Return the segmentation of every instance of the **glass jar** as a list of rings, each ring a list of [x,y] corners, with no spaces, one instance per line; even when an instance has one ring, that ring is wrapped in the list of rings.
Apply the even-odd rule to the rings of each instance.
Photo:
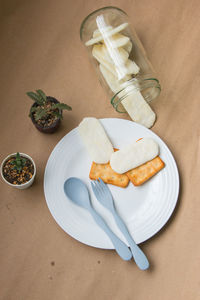
[[[131,26],[129,19],[126,13],[117,7],[104,7],[93,12],[85,18],[81,25],[80,32],[81,39],[88,51],[89,56],[97,72],[101,83],[109,95],[113,106],[118,112],[128,112],[130,116],[133,120],[142,124],[147,127],[151,127],[155,120],[155,114],[150,116],[149,113],[151,109],[148,103],[159,95],[161,88],[152,66],[147,57],[144,49],[134,30]]]

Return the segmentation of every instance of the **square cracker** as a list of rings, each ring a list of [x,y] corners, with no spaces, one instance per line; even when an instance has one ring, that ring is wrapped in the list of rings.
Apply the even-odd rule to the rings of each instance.
[[[146,163],[131,170],[126,173],[131,182],[136,186],[138,186],[142,184],[153,176],[163,168],[164,168],[165,164],[164,163],[158,155],[157,157]]]
[[[98,164],[94,162],[93,161],[90,171],[89,178],[93,180],[96,180],[100,178],[106,183],[112,184],[124,188],[128,186],[129,180],[128,176],[125,174],[119,174],[113,171],[110,165],[110,163],[104,164]],[[117,149],[115,149],[113,150],[117,151]]]

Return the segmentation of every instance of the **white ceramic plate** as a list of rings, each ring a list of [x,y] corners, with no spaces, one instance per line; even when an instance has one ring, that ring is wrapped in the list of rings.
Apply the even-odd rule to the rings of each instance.
[[[142,126],[134,122],[121,119],[100,119],[114,147],[119,148],[142,137],[151,137],[160,145],[160,156],[166,164],[165,168],[142,186],[136,187],[131,183],[126,189],[110,185],[109,186],[113,196],[117,210],[125,222],[130,232],[136,243],[140,243],[150,238],[162,228],[168,220],[174,209],[178,198],[179,186],[179,179],[177,167],[174,159],[170,151],[166,145],[156,134]],[[63,189],[63,185],[66,179],[70,177],[77,177],[83,180],[86,184],[90,191],[92,203],[96,209],[103,217],[114,232],[126,243],[127,243],[123,236],[116,226],[111,213],[99,204],[95,198],[90,185],[89,173],[92,161],[90,159],[79,137],[77,127],[61,139],[50,155],[45,171],[44,182],[44,189],[47,205],[52,215],[61,228],[71,236],[79,241],[88,245],[100,248],[113,249],[113,246],[106,234],[96,224],[88,211],[75,205],[66,196]]]

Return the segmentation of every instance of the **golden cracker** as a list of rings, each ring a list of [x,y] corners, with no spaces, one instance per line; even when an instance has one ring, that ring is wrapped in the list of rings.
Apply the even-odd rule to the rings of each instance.
[[[93,161],[90,171],[89,178],[93,180],[96,180],[100,178],[106,183],[114,185],[125,188],[128,184],[129,183],[129,179],[127,175],[125,174],[119,174],[113,171],[110,165],[110,163],[104,164],[98,164],[94,162]],[[113,149],[116,151],[117,151],[117,149]]]
[[[146,163],[131,170],[126,173],[131,182],[136,186],[138,186],[144,183],[145,182],[161,170],[165,165],[164,163],[158,155],[157,157]]]

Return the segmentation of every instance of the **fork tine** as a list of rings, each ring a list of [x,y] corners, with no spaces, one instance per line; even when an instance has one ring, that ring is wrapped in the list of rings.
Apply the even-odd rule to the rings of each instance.
[[[99,194],[97,190],[94,182],[91,182],[92,189],[96,197],[98,197],[98,193]]]
[[[103,181],[100,177],[99,179],[102,190],[102,193],[103,191],[104,195],[107,195],[108,197],[108,195],[112,197],[112,195],[109,188],[108,187]]]
[[[102,179],[100,177],[99,179],[100,185],[104,188],[106,186]]]
[[[100,177],[99,180],[100,183],[99,183],[101,187],[101,189],[104,194],[105,195],[109,193],[110,191],[108,187],[103,181]]]
[[[106,186],[105,185],[105,184],[101,178],[99,178],[99,182],[102,187]]]
[[[94,185],[93,181],[90,182],[91,184],[92,189],[94,189]]]
[[[100,182],[97,180],[95,180],[95,187],[97,190],[100,196],[101,194],[102,196],[102,188],[101,190]]]
[[[102,183],[104,184],[103,180],[99,177],[98,180]]]
[[[102,193],[101,187],[98,185],[100,184],[98,180],[96,180],[92,183],[94,184],[94,188],[96,192],[96,195],[99,197],[103,196]]]
[[[101,185],[100,181],[96,180],[95,182],[97,190],[98,188],[99,196],[101,196],[101,197],[105,196],[105,194],[102,186]]]
[[[100,182],[103,181],[99,179],[99,181],[97,180],[93,181],[92,186],[92,188],[97,199],[102,205],[110,210],[113,209],[112,198],[110,198],[109,191],[106,187],[106,185],[102,186],[104,185]]]

